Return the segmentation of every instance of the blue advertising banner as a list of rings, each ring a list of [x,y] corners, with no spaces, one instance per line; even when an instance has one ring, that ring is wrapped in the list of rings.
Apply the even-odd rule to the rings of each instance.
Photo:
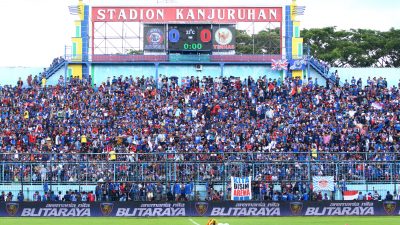
[[[213,217],[224,216],[232,216],[236,217],[249,216],[267,217],[272,216],[384,216],[389,215],[391,216],[400,215],[400,201],[321,201],[319,202],[175,202],[167,203],[145,202],[97,202],[93,203],[73,202],[74,203],[56,202],[6,202],[0,203],[0,217],[145,217],[157,217],[188,216],[192,217],[201,216]]]
[[[290,69],[291,70],[304,70],[306,67],[307,63],[306,59],[299,59],[295,60],[293,59],[289,61]]]

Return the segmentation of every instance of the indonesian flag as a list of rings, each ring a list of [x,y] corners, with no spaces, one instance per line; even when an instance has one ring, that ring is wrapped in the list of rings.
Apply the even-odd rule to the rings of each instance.
[[[353,200],[357,199],[358,195],[358,191],[354,190],[349,190],[351,191],[344,191],[343,196],[345,201],[346,200]]]

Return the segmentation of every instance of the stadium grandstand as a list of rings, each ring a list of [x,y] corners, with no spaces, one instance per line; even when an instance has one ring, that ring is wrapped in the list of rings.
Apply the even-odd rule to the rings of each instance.
[[[200,215],[237,215],[207,209],[208,203],[229,204],[243,200],[250,204],[288,204],[290,215],[315,215],[301,208],[308,202],[334,202],[346,200],[381,201],[387,214],[393,213],[388,203],[400,199],[400,85],[379,76],[342,78],[340,72],[331,69],[328,64],[312,56],[300,36],[298,16],[304,14],[304,8],[293,1],[291,5],[280,7],[227,8],[193,7],[111,7],[89,6],[80,1],[77,6],[69,9],[79,19],[74,22],[76,29],[71,46],[62,57],[55,58],[49,67],[37,74],[20,77],[16,83],[0,84],[0,216],[35,215],[28,207],[18,211],[17,202],[58,202],[62,203],[85,202],[99,202],[102,215],[144,215],[112,208],[118,202],[166,204],[170,202],[185,203]],[[265,47],[260,52],[253,38],[252,54],[237,54],[242,25],[253,31],[261,28],[279,40]],[[38,211],[36,215],[45,216],[51,211]],[[226,17],[217,19],[216,13],[226,13]],[[138,32],[132,30],[124,23],[130,23]],[[106,34],[107,27],[116,33]],[[131,39],[124,35],[132,31]]]

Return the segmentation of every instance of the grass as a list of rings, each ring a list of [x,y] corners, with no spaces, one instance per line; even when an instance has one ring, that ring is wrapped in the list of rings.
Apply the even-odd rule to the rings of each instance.
[[[0,218],[0,225],[80,225],[88,225],[92,224],[97,225],[206,225],[209,218],[203,217],[183,217],[161,218],[11,218]],[[214,218],[220,223],[229,223],[229,225],[321,225],[391,225],[400,225],[400,217],[393,216],[391,217],[387,216],[387,217],[370,216],[368,217],[271,217],[267,218],[259,217],[244,217],[240,218],[236,217],[220,217]]]

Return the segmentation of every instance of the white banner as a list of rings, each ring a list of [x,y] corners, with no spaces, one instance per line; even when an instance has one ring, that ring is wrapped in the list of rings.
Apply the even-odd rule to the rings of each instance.
[[[250,200],[252,199],[251,186],[251,178],[250,176],[248,177],[231,177],[231,200],[237,201]]]
[[[313,176],[313,190],[316,191],[334,191],[334,177],[332,176]]]

